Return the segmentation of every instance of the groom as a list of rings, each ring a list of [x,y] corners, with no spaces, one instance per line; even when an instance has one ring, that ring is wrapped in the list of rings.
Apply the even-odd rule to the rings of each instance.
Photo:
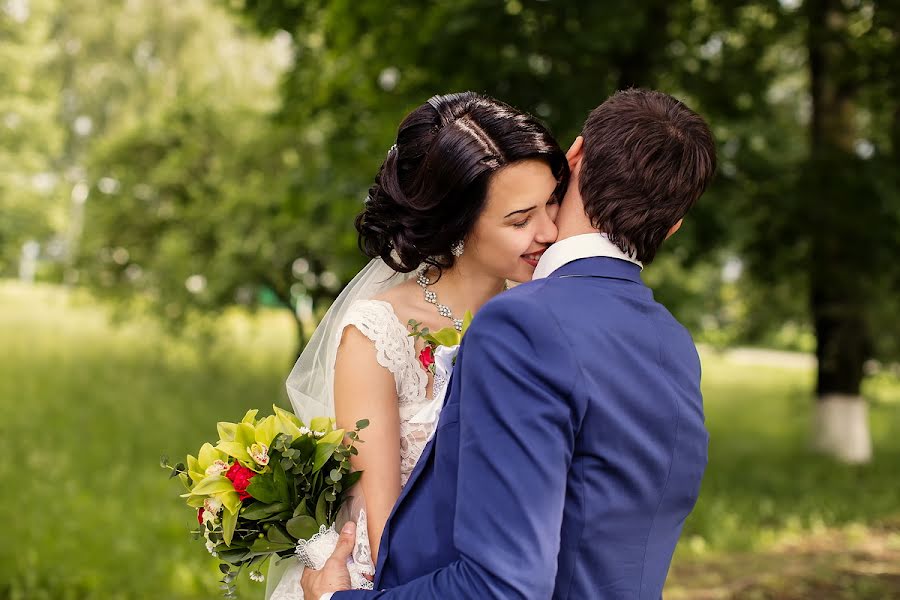
[[[307,600],[442,599],[659,599],[683,522],[695,504],[708,455],[700,388],[700,363],[690,335],[653,296],[641,280],[642,265],[651,262],[665,239],[677,231],[686,213],[704,191],[715,169],[714,140],[704,120],[676,99],[655,91],[630,90],[617,93],[592,112],[567,156],[573,176],[558,215],[559,239],[542,257],[532,280],[497,297],[482,308],[465,338],[434,439],[425,450],[383,532],[374,591],[350,591],[345,563],[353,547],[353,524],[345,528],[336,552],[321,571],[306,571],[302,584]]]

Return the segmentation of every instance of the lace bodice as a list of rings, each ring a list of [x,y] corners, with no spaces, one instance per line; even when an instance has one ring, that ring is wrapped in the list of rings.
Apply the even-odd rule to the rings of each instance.
[[[347,326],[354,326],[375,344],[377,362],[393,374],[396,385],[400,418],[401,486],[405,486],[434,429],[434,423],[415,423],[410,421],[430,400],[427,396],[428,377],[417,358],[414,338],[410,337],[406,328],[400,321],[389,303],[377,300],[361,300],[350,306],[340,327],[341,334]]]

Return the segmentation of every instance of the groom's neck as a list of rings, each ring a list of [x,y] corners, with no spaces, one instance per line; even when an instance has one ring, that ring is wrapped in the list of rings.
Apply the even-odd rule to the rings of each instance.
[[[558,232],[557,241],[584,234],[593,233],[599,233],[598,229],[594,226],[585,211],[583,200],[578,192],[578,183],[576,178],[570,185],[558,212],[556,222]]]

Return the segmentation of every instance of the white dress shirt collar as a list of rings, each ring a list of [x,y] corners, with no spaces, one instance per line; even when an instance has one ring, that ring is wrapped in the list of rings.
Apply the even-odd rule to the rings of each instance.
[[[643,269],[643,264],[631,255],[625,253],[608,239],[607,234],[600,232],[577,235],[558,241],[548,248],[541,257],[533,275],[533,280],[545,278],[564,265],[579,259],[594,257],[609,257],[633,263]]]

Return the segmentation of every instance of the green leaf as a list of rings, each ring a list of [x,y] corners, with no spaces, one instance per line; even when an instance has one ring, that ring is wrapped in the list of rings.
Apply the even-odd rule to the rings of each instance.
[[[459,344],[461,340],[460,334],[454,327],[446,327],[431,335],[439,345],[448,346],[454,346]]]
[[[266,518],[272,515],[283,511],[289,508],[289,504],[284,502],[277,502],[269,504],[261,502],[255,502],[241,510],[240,517],[250,520],[258,520]]]
[[[256,475],[252,478],[247,488],[247,492],[255,499],[265,503],[273,503],[281,500],[281,494],[277,488],[272,473],[264,473]]]
[[[220,563],[219,568],[220,572],[221,572],[226,575],[228,574],[231,569],[230,565],[224,563]]]
[[[356,422],[356,428],[358,429],[362,429],[368,427],[370,423],[369,419],[363,419]]]
[[[229,563],[234,565],[238,565],[251,554],[247,548],[240,548],[220,550],[217,546],[216,550],[218,557],[221,561]]]
[[[309,436],[301,436],[294,440],[291,445],[292,448],[300,452],[299,456],[295,455],[291,457],[297,462],[307,461],[315,453],[316,443],[314,439]]]
[[[459,336],[463,337],[471,324],[473,320],[473,315],[471,311],[467,310],[464,315],[463,319],[462,330]]]
[[[326,527],[331,524],[328,521],[326,495],[327,489],[320,494],[316,505],[315,518],[319,525],[325,525]]]
[[[266,536],[269,541],[275,543],[296,543],[281,526],[277,524],[273,524],[273,526],[269,528]]]
[[[291,486],[284,469],[279,460],[272,467],[272,471],[275,487],[281,501],[285,503],[289,503],[291,499]]]
[[[329,476],[333,483],[340,481],[343,475],[340,469],[332,469],[330,472]]]
[[[356,484],[361,477],[364,471],[356,471],[351,473],[350,473],[343,477],[342,484],[344,490],[349,490],[352,486]]]
[[[317,443],[315,450],[315,458],[313,464],[313,472],[319,471],[331,457],[334,451],[343,440],[344,430],[336,430],[321,438]]]
[[[287,521],[286,526],[288,533],[298,540],[308,540],[319,531],[319,526],[316,519],[305,515],[301,515],[293,518]]]
[[[293,517],[292,510],[285,510],[285,511],[278,513],[264,519],[260,520],[261,523],[282,522]]]
[[[296,545],[293,543],[278,543],[272,542],[263,537],[261,538],[257,538],[251,546],[249,551],[253,554],[268,554],[285,550],[293,549]]]
[[[294,517],[303,516],[309,516],[308,509],[305,500],[301,500],[299,504],[295,508],[293,514]]]
[[[231,544],[237,521],[238,515],[237,510],[233,513],[228,510],[222,510],[222,518],[223,538],[226,545],[230,546]]]

